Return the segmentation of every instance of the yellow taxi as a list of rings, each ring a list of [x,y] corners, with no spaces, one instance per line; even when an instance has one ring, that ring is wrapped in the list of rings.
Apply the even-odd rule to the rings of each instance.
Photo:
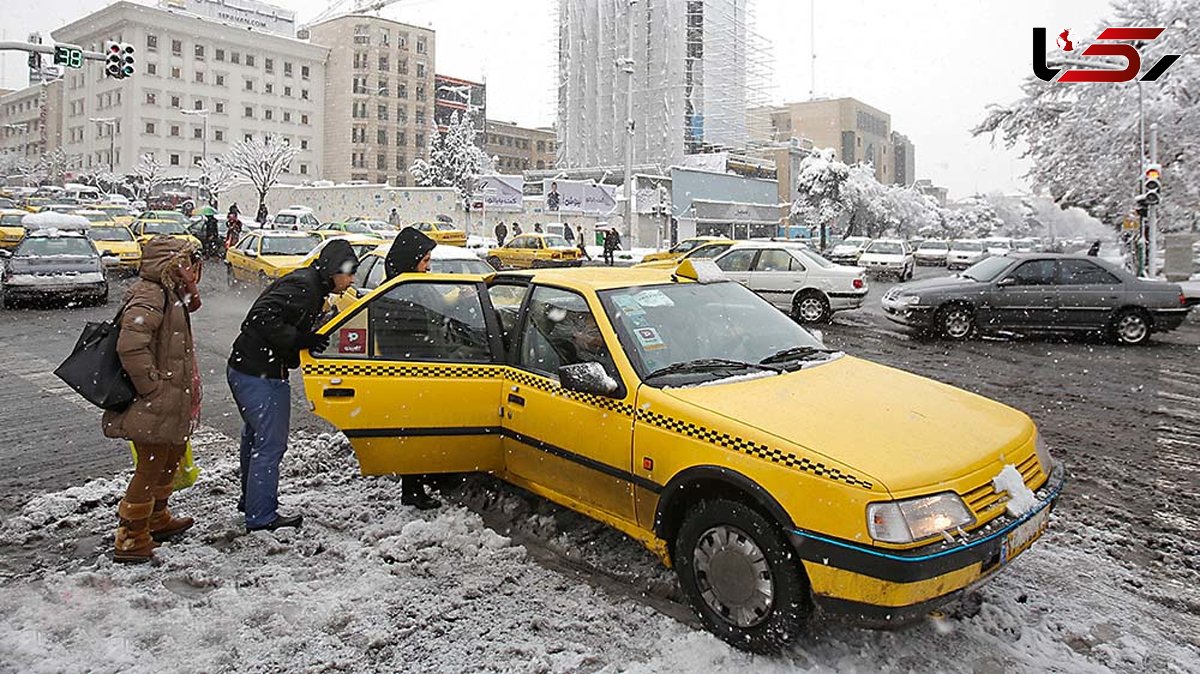
[[[142,213],[131,223],[130,228],[141,245],[156,235],[165,235],[187,241],[197,248],[201,246],[200,240],[187,232],[188,221],[182,214],[176,211],[147,211]]]
[[[503,247],[488,249],[485,260],[497,270],[509,268],[516,269],[524,269],[580,266],[582,261],[579,249],[569,243],[562,237],[554,234],[536,233],[525,233],[508,240]]]
[[[36,213],[41,211],[46,206],[55,203],[54,199],[46,197],[28,197],[23,201],[22,208],[29,213]]]
[[[226,251],[227,277],[229,282],[241,281],[266,283],[300,267],[305,258],[320,242],[319,238],[310,233],[290,230],[256,230],[245,234],[237,244]]]
[[[106,213],[115,222],[120,225],[128,226],[133,222],[134,216],[128,207],[117,204],[97,204],[89,208]]]
[[[128,227],[114,223],[106,224],[93,223],[85,233],[104,257],[106,265],[129,271],[136,271],[140,268],[142,253],[140,245]]]
[[[0,211],[0,249],[10,250],[15,248],[23,239],[25,235],[25,230],[21,223],[22,218],[30,213],[22,209],[5,209]]]
[[[436,221],[432,222],[424,221],[413,223],[409,226],[425,234],[439,244],[465,247],[467,243],[467,235],[464,229],[459,228],[451,222]]]
[[[650,262],[666,260],[673,261],[679,260],[683,255],[704,244],[716,241],[723,241],[727,240],[720,237],[710,236],[701,236],[684,239],[680,241],[668,250],[652,253],[647,255],[642,258],[642,262]]]
[[[685,260],[706,260],[714,258],[723,253],[735,244],[734,240],[719,238],[713,238],[702,242],[679,255],[668,258],[651,259],[652,255],[644,257],[642,262],[633,266],[641,268],[672,269]]]
[[[300,268],[307,267],[314,263],[328,242],[334,239],[344,239],[349,243],[356,256],[360,261],[385,242],[377,238],[356,234],[347,234],[335,231],[321,230],[309,234],[318,240],[317,245],[293,265],[279,265],[280,271],[280,276]]]
[[[373,290],[385,281],[386,273],[385,260],[390,250],[390,245],[386,244],[367,251],[360,252],[356,247],[355,253],[360,261],[356,276],[355,284],[338,296],[331,298],[331,302],[338,312],[345,310],[360,297]],[[466,249],[454,246],[438,245],[432,250],[429,271],[438,274],[459,274],[486,275],[495,271],[490,265]]]
[[[366,475],[485,472],[602,522],[641,542],[675,568],[684,592],[706,628],[739,648],[770,652],[795,641],[811,620],[832,613],[878,627],[918,620],[1009,565],[1043,533],[1066,478],[1028,415],[981,396],[824,347],[818,339],[750,290],[724,278],[711,262],[685,262],[676,270],[594,268],[483,275],[404,274],[382,284],[320,328],[331,340],[325,351],[301,354],[306,395],[315,412],[346,433]]]

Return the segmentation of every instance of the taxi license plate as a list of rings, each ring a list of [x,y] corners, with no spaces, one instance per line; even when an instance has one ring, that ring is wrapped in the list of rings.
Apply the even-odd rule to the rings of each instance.
[[[1002,559],[1006,563],[1024,550],[1043,533],[1047,527],[1051,508],[1045,507],[1042,511],[1019,526],[1006,536],[1002,549]]]

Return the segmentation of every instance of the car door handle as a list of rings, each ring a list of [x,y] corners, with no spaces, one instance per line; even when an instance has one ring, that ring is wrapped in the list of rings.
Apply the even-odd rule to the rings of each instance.
[[[509,403],[518,406],[525,406],[525,399],[517,394],[509,393],[507,398]]]
[[[325,388],[323,391],[323,397],[328,398],[350,398],[355,396],[355,389],[349,388]]]

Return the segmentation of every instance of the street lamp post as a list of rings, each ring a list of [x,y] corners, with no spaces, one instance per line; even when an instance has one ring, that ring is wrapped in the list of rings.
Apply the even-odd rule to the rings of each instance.
[[[89,118],[89,121],[95,123],[104,123],[108,128],[108,133],[110,138],[109,169],[110,173],[115,173],[115,129],[117,122],[116,118],[109,117],[107,118]]]
[[[203,122],[202,135],[202,178],[203,199],[206,205],[211,201],[211,191],[209,190],[208,167],[207,142],[208,135],[207,124],[209,113],[208,109],[204,108],[196,110],[180,110],[185,116],[200,116]]]

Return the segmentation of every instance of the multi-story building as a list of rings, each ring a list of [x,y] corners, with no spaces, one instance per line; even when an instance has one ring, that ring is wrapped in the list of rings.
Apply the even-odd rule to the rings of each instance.
[[[718,148],[742,147],[747,139],[747,92],[756,87],[754,69],[747,66],[746,0],[698,0],[630,3],[625,0],[562,0],[559,4],[559,73],[558,104],[559,166],[566,168],[622,165],[626,143],[626,95],[629,78],[618,62],[626,57],[629,42],[627,12],[634,12],[632,81],[634,134],[633,145],[634,163],[676,164],[687,154]]]
[[[130,173],[142,155],[150,154],[165,166],[167,175],[200,175],[197,168],[205,154],[215,157],[248,138],[282,137],[299,150],[283,182],[298,182],[322,176],[326,48],[267,32],[261,32],[240,22],[226,23],[179,10],[148,7],[121,0],[52,32],[56,41],[77,44],[88,50],[101,51],[105,40],[123,41],[134,45],[136,74],[124,80],[106,77],[101,63],[86,62],[84,69],[67,71],[63,96],[63,149],[70,155],[80,155],[83,170],[112,165],[118,173]]]
[[[36,163],[43,154],[52,152],[61,146],[62,134],[62,106],[63,80],[55,80],[42,84],[35,84],[20,90],[7,92],[0,96],[0,154],[11,155],[22,158],[31,164]]]
[[[941,207],[946,207],[948,200],[948,188],[934,185],[930,179],[919,179],[913,182],[913,186],[924,195],[933,197]]]
[[[495,158],[496,168],[500,173],[512,173],[530,170],[543,170],[555,167],[556,147],[556,131],[552,128],[532,128],[520,127],[513,123],[491,120],[487,120],[484,140],[482,146],[487,156]]]
[[[454,114],[470,114],[474,128],[478,134],[484,133],[486,116],[486,84],[442,75],[435,75],[435,110],[434,115],[439,133],[445,133]]]
[[[893,155],[895,168],[894,175],[894,183],[899,185],[912,186],[915,181],[915,147],[908,137],[893,130],[892,137]]]
[[[833,148],[840,160],[848,164],[869,162],[873,164],[877,181],[886,184],[894,182],[894,169],[893,144],[890,115],[853,98],[840,98],[787,103],[782,105],[756,109],[750,114],[757,119],[751,126],[758,142],[779,142],[794,138],[810,138],[816,148]]]
[[[338,181],[364,181],[404,186],[409,182],[408,168],[415,159],[427,157],[430,132],[436,131],[434,90],[435,31],[377,17],[352,14],[321,22],[309,27],[310,42],[328,47],[324,128],[325,144],[324,179]]]

